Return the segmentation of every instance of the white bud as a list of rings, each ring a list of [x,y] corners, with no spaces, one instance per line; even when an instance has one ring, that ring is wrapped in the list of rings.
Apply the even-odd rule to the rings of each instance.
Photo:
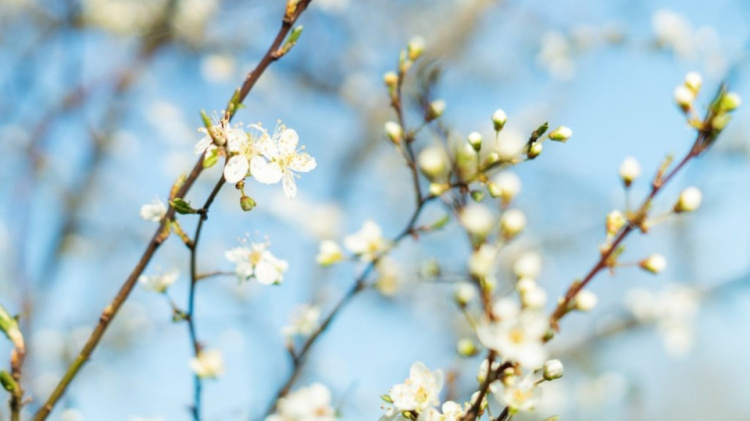
[[[639,177],[641,173],[641,168],[638,162],[634,157],[628,157],[624,159],[619,168],[619,174],[624,183],[626,187],[629,187],[635,179]]]
[[[425,47],[425,42],[424,38],[418,36],[413,38],[409,42],[407,46],[407,52],[409,59],[413,61],[417,59],[421,56],[424,51]]]
[[[389,121],[384,124],[384,130],[387,137],[395,144],[399,144],[403,137],[403,130],[401,126],[397,123],[392,121]]]
[[[464,208],[459,216],[459,221],[470,234],[478,236],[486,236],[492,230],[495,225],[495,218],[491,211],[485,206],[475,203],[471,203]]]
[[[702,77],[700,73],[694,72],[690,72],[685,75],[684,83],[685,87],[686,87],[692,91],[697,95],[701,88],[702,84]]]
[[[688,187],[682,191],[676,203],[673,208],[675,213],[690,212],[694,211],[698,209],[702,201],[702,193],[698,188],[694,187]]]
[[[561,378],[564,373],[564,367],[561,361],[557,359],[547,361],[544,365],[543,372],[543,376],[545,380],[549,381]]]
[[[443,147],[437,144],[433,144],[423,149],[419,154],[417,159],[420,170],[431,180],[438,179],[446,175],[450,168],[449,167],[448,157]]]
[[[215,378],[221,375],[224,371],[224,366],[223,357],[221,351],[214,349],[207,349],[199,352],[197,357],[190,360],[190,366],[193,372],[200,378]]]
[[[580,290],[574,299],[574,308],[579,311],[586,312],[590,311],[595,308],[598,301],[597,296],[593,293],[587,290]]]
[[[456,288],[454,294],[454,298],[457,304],[462,307],[466,306],[470,302],[476,297],[476,287],[470,283],[466,282],[461,282]]]
[[[446,102],[443,100],[435,100],[429,104],[426,117],[428,121],[434,120],[442,116],[445,110],[446,106]]]
[[[663,271],[667,267],[667,262],[664,256],[660,254],[654,254],[639,262],[639,266],[643,269],[654,274],[657,274]]]
[[[391,87],[395,86],[398,82],[398,74],[392,71],[389,71],[384,74],[383,79],[386,86]]]
[[[539,275],[541,271],[541,265],[542,263],[540,255],[534,252],[529,251],[522,254],[513,264],[513,273],[519,278],[529,278],[536,279]]]
[[[329,240],[325,240],[321,242],[319,248],[319,252],[316,258],[317,263],[322,266],[328,266],[337,262],[343,259],[343,253],[341,247],[334,241]]]
[[[516,289],[519,293],[524,294],[533,289],[537,288],[538,286],[533,278],[524,277],[519,279],[516,283]]]
[[[684,109],[688,109],[691,107],[696,95],[693,91],[684,85],[681,85],[674,89],[674,99],[677,105]]]
[[[542,309],[546,303],[547,299],[547,294],[545,290],[538,286],[534,287],[526,290],[521,296],[522,303],[524,307],[537,310]]]
[[[496,109],[492,115],[492,120],[495,132],[499,132],[503,128],[507,121],[507,116],[505,112],[501,109]]]
[[[560,126],[547,135],[551,140],[555,141],[566,142],[573,134],[571,129],[565,126]]]
[[[502,214],[500,221],[500,226],[503,237],[507,240],[511,239],[520,233],[525,228],[526,220],[524,213],[517,209],[509,209]]]
[[[488,185],[488,189],[491,196],[501,198],[504,203],[510,203],[520,191],[522,186],[520,178],[515,173],[508,171],[504,171],[495,175]]]
[[[457,343],[457,351],[460,356],[468,357],[476,355],[478,351],[477,347],[473,340],[466,338],[461,338]]]
[[[484,278],[488,276],[494,267],[497,251],[496,247],[485,243],[477,250],[472,254],[469,260],[469,270],[472,275],[480,278]]]
[[[529,147],[528,156],[531,160],[542,154],[543,148],[542,144],[539,142],[535,142]]]
[[[467,137],[468,142],[475,151],[479,151],[481,148],[483,137],[480,133],[475,131],[476,132],[471,132]]]

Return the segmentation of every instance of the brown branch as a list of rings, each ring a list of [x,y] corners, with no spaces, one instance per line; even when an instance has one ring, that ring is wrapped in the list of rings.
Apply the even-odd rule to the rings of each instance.
[[[70,366],[61,380],[45,403],[33,417],[33,421],[40,421],[45,420],[86,361],[90,358],[107,328],[132,291],[139,277],[159,247],[165,239],[163,233],[169,222],[175,217],[175,210],[170,206],[166,214],[138,262],[110,304],[106,306],[99,319],[98,323],[83,348]],[[242,103],[252,88],[268,66],[279,58],[276,53],[294,24],[311,0],[302,0],[294,13],[285,15],[282,26],[274,41],[256,68],[250,73],[233,101],[237,104]],[[203,169],[203,156],[197,161],[189,175],[175,196],[182,199],[196,181]],[[234,114],[228,114],[226,119],[231,120]]]

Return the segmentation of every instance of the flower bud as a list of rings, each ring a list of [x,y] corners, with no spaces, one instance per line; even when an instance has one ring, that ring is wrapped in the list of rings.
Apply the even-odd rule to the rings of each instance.
[[[518,279],[516,283],[516,290],[521,294],[525,294],[530,291],[538,287],[535,280],[532,278],[527,277],[523,277]]]
[[[548,134],[548,138],[554,141],[565,142],[572,136],[572,130],[565,126],[560,126]]]
[[[730,112],[738,108],[741,104],[741,97],[737,93],[733,92],[729,92],[724,95],[721,100],[720,106],[723,111]]]
[[[470,204],[461,211],[459,217],[459,221],[464,228],[472,235],[483,237],[489,234],[495,225],[495,218],[491,211],[485,206],[478,204]]]
[[[425,42],[424,38],[418,36],[411,39],[407,45],[407,52],[408,58],[412,61],[416,60],[423,54],[425,47]]]
[[[684,85],[681,85],[674,89],[674,99],[677,105],[684,111],[685,111],[691,108],[696,95],[693,91]]]
[[[667,262],[664,256],[660,254],[654,254],[639,262],[639,266],[643,269],[654,274],[657,274],[663,271],[667,267]]]
[[[502,130],[507,121],[507,116],[505,112],[501,109],[496,109],[492,115],[492,120],[495,132],[498,132]]]
[[[460,356],[466,357],[470,357],[476,355],[478,351],[477,347],[473,340],[466,338],[461,338],[457,343],[456,348],[457,346],[457,351]]]
[[[542,154],[543,148],[542,144],[539,142],[535,142],[530,145],[529,150],[527,154],[529,159],[534,159],[540,155]]]
[[[529,251],[522,254],[513,264],[512,268],[515,275],[519,278],[527,278],[536,279],[541,272],[542,266],[541,256],[533,251]]]
[[[383,79],[386,86],[390,88],[396,86],[398,82],[398,74],[392,71],[389,71],[384,74]]]
[[[12,394],[16,394],[18,390],[18,385],[17,383],[11,374],[4,370],[0,370],[0,383],[4,389]]]
[[[537,285],[535,287],[527,289],[521,296],[521,300],[524,307],[527,308],[538,310],[542,309],[546,303],[547,299],[547,294],[545,290]]]
[[[241,196],[240,201],[241,207],[243,211],[250,211],[256,207],[256,203],[253,198],[252,198],[248,196],[245,195]]]
[[[564,372],[564,368],[562,362],[557,359],[547,361],[544,365],[543,372],[543,376],[545,380],[550,381],[561,378]]]
[[[598,300],[597,296],[593,293],[587,290],[580,290],[574,299],[574,308],[579,311],[584,312],[592,311],[591,310],[596,307]]]
[[[526,220],[524,213],[522,211],[515,209],[511,209],[504,212],[500,220],[501,233],[506,240],[510,240],[520,233],[525,228]]]
[[[640,166],[638,162],[634,157],[628,157],[624,159],[619,168],[619,174],[624,183],[626,187],[630,187],[633,181],[640,176],[641,172]]]
[[[426,115],[426,120],[431,121],[436,119],[442,116],[445,110],[446,104],[445,100],[435,100],[429,104]]]
[[[465,282],[461,282],[456,288],[454,294],[454,299],[456,303],[459,307],[464,307],[476,297],[476,288],[471,283]]]
[[[613,210],[607,215],[605,224],[606,230],[608,236],[613,236],[621,230],[625,225],[627,221],[624,215],[618,210]]]
[[[681,192],[679,197],[673,208],[675,213],[690,212],[695,211],[700,206],[702,199],[702,193],[698,188],[694,187],[688,187]]]
[[[479,249],[475,251],[472,254],[469,260],[469,272],[473,275],[479,278],[484,278],[488,276],[494,267],[496,256],[498,251],[496,247],[490,244],[481,244]]]
[[[684,86],[691,90],[696,96],[701,89],[702,83],[702,77],[699,73],[695,72],[690,72],[686,74],[684,81]]]
[[[503,171],[494,176],[492,180],[488,185],[489,192],[492,197],[500,198],[504,204],[510,203],[521,190],[521,180],[515,173],[508,171]]]
[[[435,144],[423,149],[419,154],[417,160],[420,169],[429,180],[434,180],[443,178],[449,170],[449,164],[447,155],[442,146]]]
[[[731,115],[725,113],[721,113],[714,116],[710,123],[713,130],[722,131],[731,120]]]
[[[389,121],[384,124],[384,130],[386,135],[394,144],[398,144],[402,141],[403,135],[403,130],[401,126],[397,123],[392,121]]]
[[[443,183],[431,183],[429,187],[429,191],[430,195],[435,196],[439,196],[441,195],[450,189],[450,185]]]
[[[480,133],[476,132],[471,132],[467,137],[467,141],[475,151],[479,151],[481,148],[483,137]]]
[[[319,252],[316,258],[317,263],[322,266],[328,266],[333,264],[343,259],[343,253],[341,247],[335,242],[331,240],[325,240],[321,242],[319,248]]]

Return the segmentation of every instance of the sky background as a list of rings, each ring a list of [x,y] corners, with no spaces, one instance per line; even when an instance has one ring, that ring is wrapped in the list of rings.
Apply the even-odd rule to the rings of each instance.
[[[286,199],[278,185],[248,184],[258,208],[242,213],[237,190],[223,189],[202,234],[199,271],[233,269],[222,255],[245,239],[271,241],[271,252],[290,263],[283,285],[268,287],[223,276],[200,284],[195,315],[200,339],[225,354],[226,373],[204,387],[205,420],[259,419],[291,368],[280,331],[297,305],[314,301],[327,312],[360,273],[361,265],[346,262],[324,270],[315,265],[318,242],[356,232],[367,218],[376,221],[390,238],[399,233],[412,211],[411,177],[399,156],[382,134],[382,124],[393,117],[381,76],[395,67],[399,50],[416,34],[426,38],[427,57],[443,70],[434,94],[448,103],[443,121],[458,137],[474,130],[491,135],[491,113],[502,107],[510,118],[503,135],[527,134],[544,121],[574,129],[568,144],[546,143],[543,156],[514,170],[524,183],[516,205],[527,214],[528,230],[501,255],[500,275],[521,252],[533,249],[544,257],[540,284],[554,298],[595,263],[606,213],[625,204],[616,168],[627,155],[638,158],[644,171],[631,193],[638,202],[648,189],[647,181],[666,154],[683,155],[695,138],[673,102],[673,91],[689,70],[703,73],[705,86],[697,104],[707,105],[722,79],[744,98],[750,98],[747,62],[750,8],[745,1],[506,1],[456,0],[357,2],[348,0],[316,0],[300,21],[306,29],[294,50],[267,71],[235,120],[272,127],[279,121],[294,129],[319,166],[299,179],[297,199]],[[141,254],[157,225],[139,218],[140,205],[165,196],[176,177],[192,168],[201,110],[221,110],[246,73],[259,60],[277,31],[284,4],[275,0],[183,0],[175,11],[167,42],[141,65],[125,92],[114,92],[112,80],[135,63],[139,47],[166,34],[144,29],[166,2],[109,0],[6,0],[0,4],[0,261],[0,303],[18,313],[25,299],[32,302],[25,333],[30,349],[25,382],[34,408],[45,397]],[[594,313],[567,317],[551,348],[566,365],[565,378],[547,386],[535,421],[560,412],[565,420],[715,419],[744,420],[750,412],[747,350],[750,295],[739,281],[750,277],[750,177],[747,109],[741,108],[715,147],[683,171],[657,200],[657,209],[668,209],[682,188],[697,185],[704,193],[703,208],[629,239],[624,260],[635,261],[657,251],[668,257],[668,270],[656,277],[633,268],[623,268],[613,277],[603,273],[591,284],[600,301]],[[442,231],[403,243],[391,254],[401,269],[402,288],[391,298],[372,290],[358,295],[315,346],[297,387],[320,381],[329,387],[345,421],[378,419],[381,394],[407,377],[409,366],[418,359],[434,369],[459,370],[458,393],[464,400],[473,389],[480,358],[457,357],[455,340],[471,333],[451,301],[453,284],[424,282],[417,276],[422,261],[436,257],[450,275],[465,272],[468,244],[454,221]],[[173,323],[165,297],[138,287],[60,406],[75,410],[76,420],[188,419],[193,385],[188,363],[192,353],[185,323]],[[645,326],[593,342],[583,342],[614,318],[628,314],[623,300],[634,287],[658,292],[675,283],[706,290],[727,282],[736,286],[708,294],[690,323],[694,343],[678,355],[666,349],[656,328]],[[189,253],[177,238],[169,238],[145,272],[177,268],[182,274],[169,295],[182,307],[187,297]],[[187,198],[201,204],[221,173],[215,168],[205,171]],[[65,94],[79,86],[86,87],[86,101],[56,113]],[[437,220],[445,211],[438,203],[425,210],[421,221]],[[678,34],[676,43],[656,42],[666,29]],[[73,228],[61,242],[61,231],[73,208]],[[413,106],[419,80],[405,82]],[[415,144],[418,150],[436,141],[426,133]],[[196,219],[186,215],[182,225],[192,233]],[[9,354],[9,343],[0,341],[0,356]]]

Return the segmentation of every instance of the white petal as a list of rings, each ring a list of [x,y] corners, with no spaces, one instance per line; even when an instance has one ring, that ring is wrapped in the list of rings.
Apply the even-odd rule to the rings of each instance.
[[[285,129],[280,133],[278,144],[279,152],[282,156],[286,156],[294,154],[296,150],[299,138],[297,132],[292,129]]]
[[[290,171],[285,171],[282,178],[283,184],[283,189],[285,194],[288,198],[293,199],[296,195],[297,189],[293,173]]]
[[[259,182],[265,184],[274,184],[280,181],[282,176],[282,172],[278,164],[274,162],[270,163],[260,156],[257,156],[252,159],[250,166],[252,176]]]
[[[265,261],[261,261],[256,265],[255,269],[255,273],[256,279],[261,283],[267,285],[282,281],[281,274],[277,268],[269,262]]]
[[[293,156],[293,157],[289,163],[287,168],[300,172],[308,172],[314,169],[317,165],[315,159],[306,153],[301,153]]]
[[[200,139],[196,145],[195,144],[194,151],[195,155],[198,155],[205,152],[213,142],[212,138],[207,135]]]
[[[246,177],[248,170],[249,165],[246,158],[242,155],[237,155],[230,158],[224,168],[224,178],[228,183],[235,184]]]
[[[260,140],[256,142],[255,147],[257,151],[268,159],[273,160],[279,156],[279,151],[277,146],[275,142],[271,140],[268,136],[264,135]]]

